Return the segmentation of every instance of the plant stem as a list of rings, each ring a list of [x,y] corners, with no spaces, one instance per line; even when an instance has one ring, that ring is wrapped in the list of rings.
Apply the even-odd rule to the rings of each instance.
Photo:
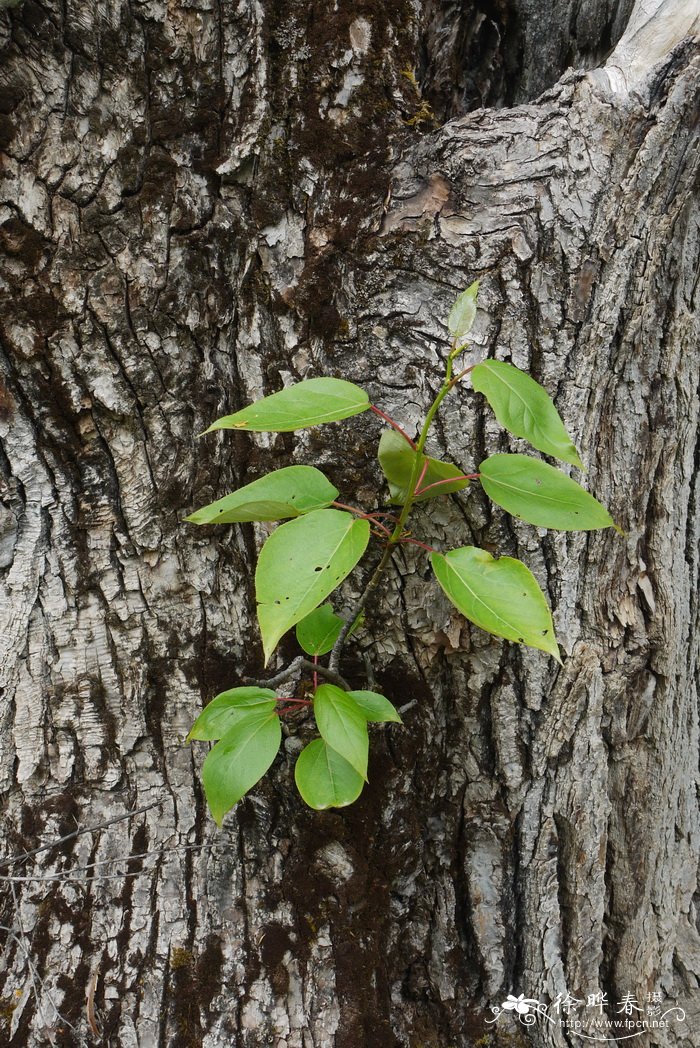
[[[464,377],[473,370],[476,365],[475,364],[467,367],[458,373],[457,375],[450,379],[450,388],[452,388]]]
[[[331,505],[340,509],[348,511],[356,515],[360,519],[365,519],[370,521],[384,533],[388,538],[391,534],[389,529],[376,518],[386,515],[379,513],[365,513],[361,510],[335,500]]]
[[[79,828],[49,843],[40,846],[21,854],[0,859],[0,869],[26,860],[36,855],[50,850],[63,844],[72,839],[82,835],[93,833],[122,821],[129,820],[157,806],[161,802],[155,801],[147,805],[130,811],[104,822],[85,828]]]
[[[461,480],[469,480],[478,479],[481,475],[478,473],[474,473],[470,474],[465,474],[455,477],[442,480],[432,483],[424,488],[418,487],[415,492],[416,497],[421,496],[433,488]]]
[[[360,509],[351,506],[341,502],[335,501],[331,503],[331,506],[344,510],[348,511],[356,515],[360,516],[364,516],[363,511]]]
[[[353,624],[375,589],[397,546],[401,540],[408,517],[415,499],[420,476],[422,481],[421,469],[425,471],[427,464],[422,464],[423,452],[432,422],[443,400],[452,388],[456,379],[452,380],[452,360],[463,348],[454,346],[448,357],[445,379],[426,416],[417,444],[415,444],[397,424],[372,405],[372,409],[406,438],[416,452],[414,464],[408,486],[408,493],[400,512],[399,517],[382,556],[351,614],[347,619],[330,654],[329,669],[336,674],[345,642]]]
[[[429,431],[436,413],[445,397],[452,387],[451,371],[452,367],[452,354],[449,355],[445,379],[426,416],[416,448],[416,456],[408,486],[408,494],[400,512],[399,519],[391,536],[390,543],[394,544],[399,541],[416,496],[416,490],[423,465],[421,460]]]
[[[414,495],[418,495],[419,490],[428,470],[429,461],[427,457],[415,487]]]
[[[379,562],[358,601],[343,626],[331,652],[329,662],[329,670],[336,674],[345,641],[354,623],[373,592],[396,547],[395,542],[390,538]]]
[[[314,672],[345,690],[350,690],[348,683],[336,672],[331,668],[326,668],[319,664],[315,665],[303,656],[298,656],[283,670],[268,680],[259,680],[247,677],[243,678],[244,682],[257,687],[274,689],[278,685],[285,682],[293,677],[301,670]]]
[[[371,410],[385,421],[404,437],[404,438],[414,450],[416,448],[416,444],[408,435],[402,427],[389,416],[373,405],[370,405]]]
[[[420,547],[430,552],[438,552],[435,548],[419,540],[409,537],[404,536],[400,541],[400,544],[412,544]]]

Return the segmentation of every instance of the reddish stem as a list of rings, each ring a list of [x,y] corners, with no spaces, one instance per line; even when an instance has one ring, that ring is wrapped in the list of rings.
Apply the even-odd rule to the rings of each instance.
[[[413,538],[408,537],[404,537],[398,541],[402,544],[407,543],[411,544],[416,545],[430,552],[438,552],[436,549],[427,544]]]
[[[422,483],[428,470],[429,461],[427,457],[415,487],[414,496],[418,495]]]
[[[408,435],[402,427],[389,416],[375,406],[374,405],[370,405],[371,410],[385,421],[404,437],[404,438],[415,451],[416,448],[416,444]]]
[[[314,692],[318,687],[318,676],[317,672],[313,672],[313,682]],[[318,655],[313,655],[313,661],[314,665],[318,665]]]
[[[359,516],[365,516],[362,510],[340,502],[335,501],[330,504],[334,507],[348,511]]]
[[[361,510],[340,502],[334,501],[331,505],[338,508],[349,511],[358,516],[359,519],[366,519],[371,521],[375,526],[379,528],[389,537],[391,533],[390,530],[383,525],[377,518],[379,516],[388,516],[385,514],[365,513]]]
[[[476,366],[475,364],[474,364],[467,367],[461,371],[455,376],[451,379],[449,385],[449,389],[451,389]]]
[[[436,487],[446,484],[452,483],[461,480],[469,480],[478,479],[480,475],[479,473],[474,473],[472,474],[466,474],[432,483],[423,489],[417,488],[415,492],[416,496],[422,495],[426,492]]]
[[[377,520],[373,520],[372,522],[376,528],[382,529],[379,531],[373,533],[379,537],[383,536],[390,538],[392,534],[390,530]]]

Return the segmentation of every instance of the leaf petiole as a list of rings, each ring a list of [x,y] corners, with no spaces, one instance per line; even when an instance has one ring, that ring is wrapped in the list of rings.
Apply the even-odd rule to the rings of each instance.
[[[404,438],[415,451],[416,448],[416,444],[408,435],[403,428],[390,417],[374,405],[370,405],[370,410],[371,410],[385,421],[393,428],[404,437]]]
[[[330,505],[335,508],[348,511],[364,519],[367,516],[362,510],[349,505],[338,501],[333,501]]]
[[[429,464],[429,460],[426,458],[421,472],[416,485],[414,492],[414,496],[418,496],[420,492],[421,485],[427,473]]]
[[[391,531],[377,518],[383,516],[393,516],[379,513],[365,513],[361,510],[346,504],[337,501],[330,504],[336,508],[348,511],[356,515],[360,519],[370,521],[372,525],[380,529],[387,537],[391,537]]]
[[[461,371],[455,376],[449,379],[449,388],[452,389],[459,381],[473,370],[477,366],[474,364],[465,368]]]
[[[464,474],[458,477],[449,478],[432,483],[424,488],[418,487],[414,493],[417,497],[423,495],[428,491],[442,485],[453,483],[458,480],[471,480],[478,479],[481,475],[478,473],[474,473],[470,474]]]
[[[438,552],[435,548],[421,541],[407,536],[405,536],[399,540],[401,545],[406,543],[415,545],[430,552],[434,553]]]

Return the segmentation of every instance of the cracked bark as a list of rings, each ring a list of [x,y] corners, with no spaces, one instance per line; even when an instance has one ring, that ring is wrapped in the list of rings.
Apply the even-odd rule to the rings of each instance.
[[[0,871],[29,879],[3,883],[2,1019],[8,1045],[91,1043],[86,995],[92,991],[103,1044],[303,1048],[470,1046],[488,1031],[489,1008],[510,992],[540,998],[661,991],[689,1011],[683,1027],[648,1036],[649,1045],[691,1045],[699,1027],[697,902],[698,274],[697,4],[660,3],[651,25],[626,34],[631,3],[547,5],[548,39],[536,0],[498,4],[318,3],[25,3],[2,14],[2,134],[7,154],[0,227],[4,247],[0,406],[0,775],[4,812],[3,852],[8,857],[151,803],[156,807]],[[354,503],[373,505],[378,422],[365,416],[314,432],[258,438],[233,433],[193,440],[212,419],[304,375],[332,373],[366,385],[376,403],[413,427],[439,379],[445,314],[456,292],[478,276],[482,287],[472,360],[489,353],[531,371],[553,394],[586,460],[588,487],[612,510],[627,534],[548,535],[498,514],[477,491],[416,511],[415,526],[433,547],[476,542],[525,559],[551,596],[565,668],[467,628],[429,582],[423,553],[405,550],[342,673],[362,684],[361,647],[371,651],[378,682],[405,712],[406,729],[375,732],[369,787],[355,807],[319,816],[303,809],[292,787],[293,760],[309,724],[293,724],[274,770],[217,831],[205,812],[197,775],[203,757],[182,742],[203,702],[261,667],[249,567],[263,529],[192,530],[179,517],[270,468],[301,461],[320,465]],[[466,388],[451,397],[432,447],[469,470],[489,452],[515,450]],[[508,1043],[569,1044],[560,1028],[510,1026]]]

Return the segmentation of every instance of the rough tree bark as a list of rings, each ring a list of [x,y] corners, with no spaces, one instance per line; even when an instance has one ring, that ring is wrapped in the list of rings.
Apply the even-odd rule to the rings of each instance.
[[[239,1046],[243,1048],[464,1048],[488,1034],[493,1044],[574,1044],[559,1026],[485,1025],[507,992],[532,997],[660,992],[688,1009],[686,1022],[635,1043],[690,1046],[700,1029],[700,939],[697,928],[698,568],[698,98],[697,3],[510,0],[338,1],[28,0],[2,14],[2,134],[7,151],[0,228],[4,248],[0,407],[0,769],[7,859],[149,805],[147,810],[3,868],[2,1038],[8,1045]],[[377,420],[364,417],[301,435],[193,437],[216,417],[304,375],[337,374],[367,386],[376,404],[415,425],[439,377],[446,311],[456,292],[478,276],[482,286],[473,361],[488,353],[527,369],[551,390],[585,457],[588,487],[610,508],[627,533],[545,534],[497,514],[477,490],[415,514],[425,540],[445,548],[473,541],[526,559],[550,595],[565,666],[466,628],[430,581],[420,550],[398,560],[344,673],[362,683],[361,649],[371,650],[379,684],[405,712],[406,729],[375,732],[369,787],[355,807],[319,816],[304,809],[292,785],[293,760],[309,724],[294,724],[272,772],[217,831],[205,810],[197,774],[204,754],[182,744],[193,718],[211,696],[261,667],[250,572],[262,530],[229,528],[205,534],[179,522],[187,511],[278,465],[319,463],[353,502],[375,504]],[[433,446],[467,468],[510,446],[467,388],[444,411]]]

